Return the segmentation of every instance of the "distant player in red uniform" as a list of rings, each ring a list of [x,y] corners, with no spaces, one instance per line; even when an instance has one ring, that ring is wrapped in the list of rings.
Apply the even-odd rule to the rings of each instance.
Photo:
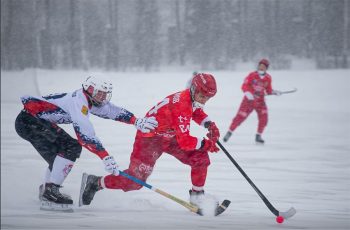
[[[259,62],[257,71],[252,72],[246,77],[242,86],[242,89],[245,95],[237,113],[237,114],[232,121],[228,131],[224,137],[224,142],[227,142],[231,136],[233,131],[246,119],[253,110],[257,111],[258,119],[258,127],[256,136],[255,141],[258,143],[265,143],[261,136],[267,124],[268,120],[268,110],[265,101],[265,94],[269,94],[280,95],[280,91],[274,90],[272,88],[272,80],[270,75],[266,72],[269,66],[269,62],[266,58],[259,61]]]
[[[218,152],[219,150],[215,144],[220,135],[216,125],[203,110],[205,103],[216,94],[217,90],[216,81],[212,75],[204,73],[197,73],[193,78],[190,87],[185,90],[175,93],[165,98],[146,113],[146,117],[154,116],[158,122],[158,127],[146,134],[137,131],[130,160],[129,168],[125,170],[125,172],[145,182],[151,174],[154,166],[159,157],[165,152],[173,156],[183,163],[191,167],[191,172],[192,188],[190,191],[190,202],[199,207],[204,197],[204,189],[207,173],[207,169],[210,163],[208,152]],[[84,206],[90,204],[96,192],[104,188],[113,189],[120,189],[126,192],[140,189],[142,186],[122,176],[109,175],[104,177],[99,177],[92,175],[84,175],[82,181],[81,202]],[[208,129],[207,138],[198,138],[190,135],[190,122],[191,120]]]

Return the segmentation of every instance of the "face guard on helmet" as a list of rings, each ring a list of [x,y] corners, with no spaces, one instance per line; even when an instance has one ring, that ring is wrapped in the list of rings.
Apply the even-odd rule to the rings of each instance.
[[[193,77],[190,89],[192,101],[193,101],[193,106],[195,109],[198,108],[203,108],[207,100],[208,100],[216,94],[217,90],[216,82],[214,77],[210,74],[202,73],[198,73]]]
[[[109,82],[95,77],[89,76],[83,83],[83,89],[89,98],[92,104],[97,107],[102,106],[109,102],[112,96],[112,92],[113,88],[112,83]]]

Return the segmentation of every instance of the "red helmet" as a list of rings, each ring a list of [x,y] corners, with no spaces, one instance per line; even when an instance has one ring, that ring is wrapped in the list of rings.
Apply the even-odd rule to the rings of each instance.
[[[214,77],[210,74],[202,73],[198,73],[193,77],[192,81],[191,88],[192,93],[197,94],[197,93],[201,93],[203,95],[208,97],[212,97],[216,94],[217,90],[216,82]]]
[[[268,68],[270,63],[269,62],[267,59],[262,59],[259,61],[259,65],[262,64],[266,66],[266,68]]]

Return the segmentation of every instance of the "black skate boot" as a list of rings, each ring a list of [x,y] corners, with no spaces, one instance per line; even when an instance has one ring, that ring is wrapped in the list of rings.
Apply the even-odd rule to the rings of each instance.
[[[43,200],[43,196],[45,189],[44,183],[43,185],[42,183],[39,187],[39,200],[41,201]],[[61,195],[69,199],[72,199],[71,196],[64,193],[60,193],[63,194]],[[62,187],[61,185],[60,187]]]
[[[263,144],[264,144],[265,141],[263,140],[260,134],[256,134],[256,138],[255,139],[256,143]]]
[[[42,200],[45,200],[59,204],[73,204],[73,200],[71,198],[60,193],[59,188],[62,186],[52,183],[46,183],[44,192],[42,196]]]
[[[82,181],[80,193],[79,206],[86,205],[90,205],[91,201],[92,201],[94,196],[96,192],[102,189],[104,189],[99,185],[99,181],[102,177],[95,176],[93,175],[89,175],[85,173],[84,172],[82,179]]]
[[[224,136],[223,141],[226,142],[228,141],[232,134],[232,132],[231,131],[227,131],[226,135]]]
[[[42,183],[39,187],[39,200],[42,201],[43,199],[43,194],[45,190],[45,188],[43,184]]]

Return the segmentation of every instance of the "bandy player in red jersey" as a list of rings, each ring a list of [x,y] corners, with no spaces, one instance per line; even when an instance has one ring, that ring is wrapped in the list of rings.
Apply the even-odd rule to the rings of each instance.
[[[252,72],[246,77],[242,86],[242,89],[244,93],[244,97],[242,102],[236,115],[233,119],[228,131],[224,137],[224,142],[227,142],[231,136],[233,131],[245,120],[254,109],[257,113],[258,117],[258,125],[257,132],[255,140],[258,143],[265,143],[261,136],[267,124],[268,120],[268,110],[265,101],[265,94],[272,95],[270,94],[279,95],[282,93],[279,91],[272,89],[272,80],[270,75],[266,72],[269,66],[269,62],[266,58],[259,61],[259,62],[257,71]]]
[[[216,81],[212,75],[204,73],[199,73],[195,75],[189,88],[166,97],[154,107],[147,112],[146,117],[155,116],[159,126],[147,134],[137,132],[130,160],[129,168],[125,170],[125,172],[141,180],[146,181],[151,174],[154,166],[159,157],[165,152],[173,156],[183,163],[191,167],[191,174],[192,188],[190,191],[190,202],[199,207],[204,198],[204,189],[207,173],[207,169],[210,163],[208,152],[218,152],[219,150],[215,144],[220,135],[217,127],[203,110],[205,103],[216,94],[217,90]],[[104,177],[100,177],[85,174],[82,180],[81,205],[89,205],[91,202],[96,192],[104,188],[113,189],[120,189],[124,191],[138,190],[142,186],[122,176],[109,175]],[[199,138],[190,135],[190,121],[192,120],[208,129],[207,138]]]

